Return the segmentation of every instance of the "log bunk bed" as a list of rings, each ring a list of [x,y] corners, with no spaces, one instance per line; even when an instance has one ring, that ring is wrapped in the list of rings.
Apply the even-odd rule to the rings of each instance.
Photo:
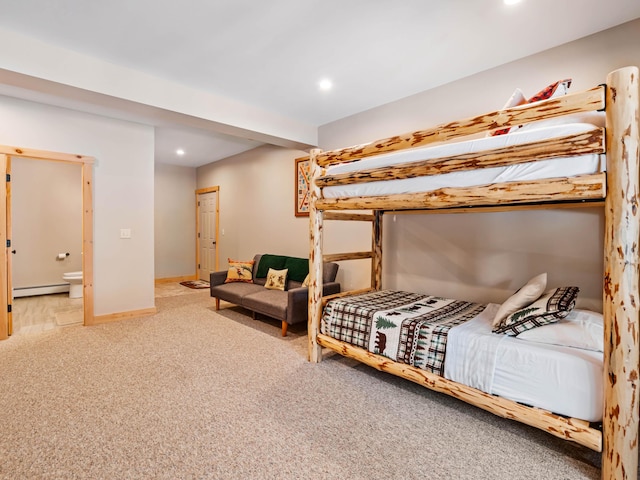
[[[408,134],[334,151],[311,150],[310,157],[311,184],[310,220],[309,355],[310,362],[321,362],[324,348],[454,397],[500,416],[522,422],[602,453],[602,479],[637,478],[638,458],[638,385],[639,351],[638,247],[640,227],[638,216],[639,180],[639,114],[638,67],[626,67],[609,73],[606,84],[582,91],[514,107]],[[485,211],[489,208],[504,209],[537,208],[562,204],[585,204],[605,206],[603,299],[604,341],[602,371],[603,408],[601,429],[589,421],[556,414],[544,409],[525,405],[454,381],[322,333],[323,312],[330,301],[382,290],[382,222],[384,213],[411,210]],[[496,148],[478,153],[462,153],[426,160],[419,156],[391,167],[376,166],[346,173],[331,173],[331,166],[343,165],[393,152],[414,152],[430,144],[457,141],[462,138],[538,121],[604,110],[605,127],[555,138]],[[552,160],[586,154],[603,154],[606,158],[606,172],[601,168],[592,173],[533,180],[519,180],[464,187],[440,187],[430,191],[384,194],[348,194],[326,195],[327,187],[359,185],[467,171],[479,172],[486,168]],[[322,262],[371,258],[371,288],[322,297]],[[328,254],[323,252],[323,222],[328,220],[364,221],[372,224],[372,251]]]

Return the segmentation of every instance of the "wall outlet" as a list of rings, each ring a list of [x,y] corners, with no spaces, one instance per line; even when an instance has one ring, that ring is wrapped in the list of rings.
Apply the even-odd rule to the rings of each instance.
[[[124,229],[120,229],[120,238],[123,239],[130,239],[131,237],[131,229],[126,229],[122,228]]]

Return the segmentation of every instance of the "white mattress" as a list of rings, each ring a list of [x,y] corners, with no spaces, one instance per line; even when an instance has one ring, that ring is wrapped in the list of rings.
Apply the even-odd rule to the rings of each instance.
[[[464,187],[508,182],[573,176],[596,173],[605,170],[604,155],[594,154],[575,157],[545,160],[521,164],[405,179],[325,187],[322,192],[323,198],[334,198],[426,192],[446,187]],[[496,148],[505,147],[588,131],[598,127],[590,123],[572,123],[518,131],[509,134],[482,138],[461,142],[443,144],[426,148],[421,148],[390,153],[367,158],[353,162],[329,167],[326,174],[331,175],[410,162],[461,154],[474,153]]]
[[[536,343],[504,335],[496,335],[491,332],[491,323],[499,305],[489,304],[483,313],[472,320],[450,330],[448,337],[444,376],[449,379],[512,400],[528,405],[532,405],[564,416],[578,418],[589,421],[601,421],[603,408],[603,353],[568,347]]]

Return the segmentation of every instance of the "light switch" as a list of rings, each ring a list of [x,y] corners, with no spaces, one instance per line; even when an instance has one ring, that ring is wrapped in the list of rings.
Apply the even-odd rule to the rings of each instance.
[[[126,229],[122,228],[124,229],[120,229],[120,238],[123,239],[130,239],[131,237],[131,229]]]

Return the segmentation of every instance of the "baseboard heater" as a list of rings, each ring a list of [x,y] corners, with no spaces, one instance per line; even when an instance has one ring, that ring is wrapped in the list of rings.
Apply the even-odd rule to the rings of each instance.
[[[49,285],[26,287],[21,287],[13,288],[13,298],[23,297],[28,296],[43,295],[57,293],[62,293],[69,292],[70,284],[68,283],[61,284]]]

